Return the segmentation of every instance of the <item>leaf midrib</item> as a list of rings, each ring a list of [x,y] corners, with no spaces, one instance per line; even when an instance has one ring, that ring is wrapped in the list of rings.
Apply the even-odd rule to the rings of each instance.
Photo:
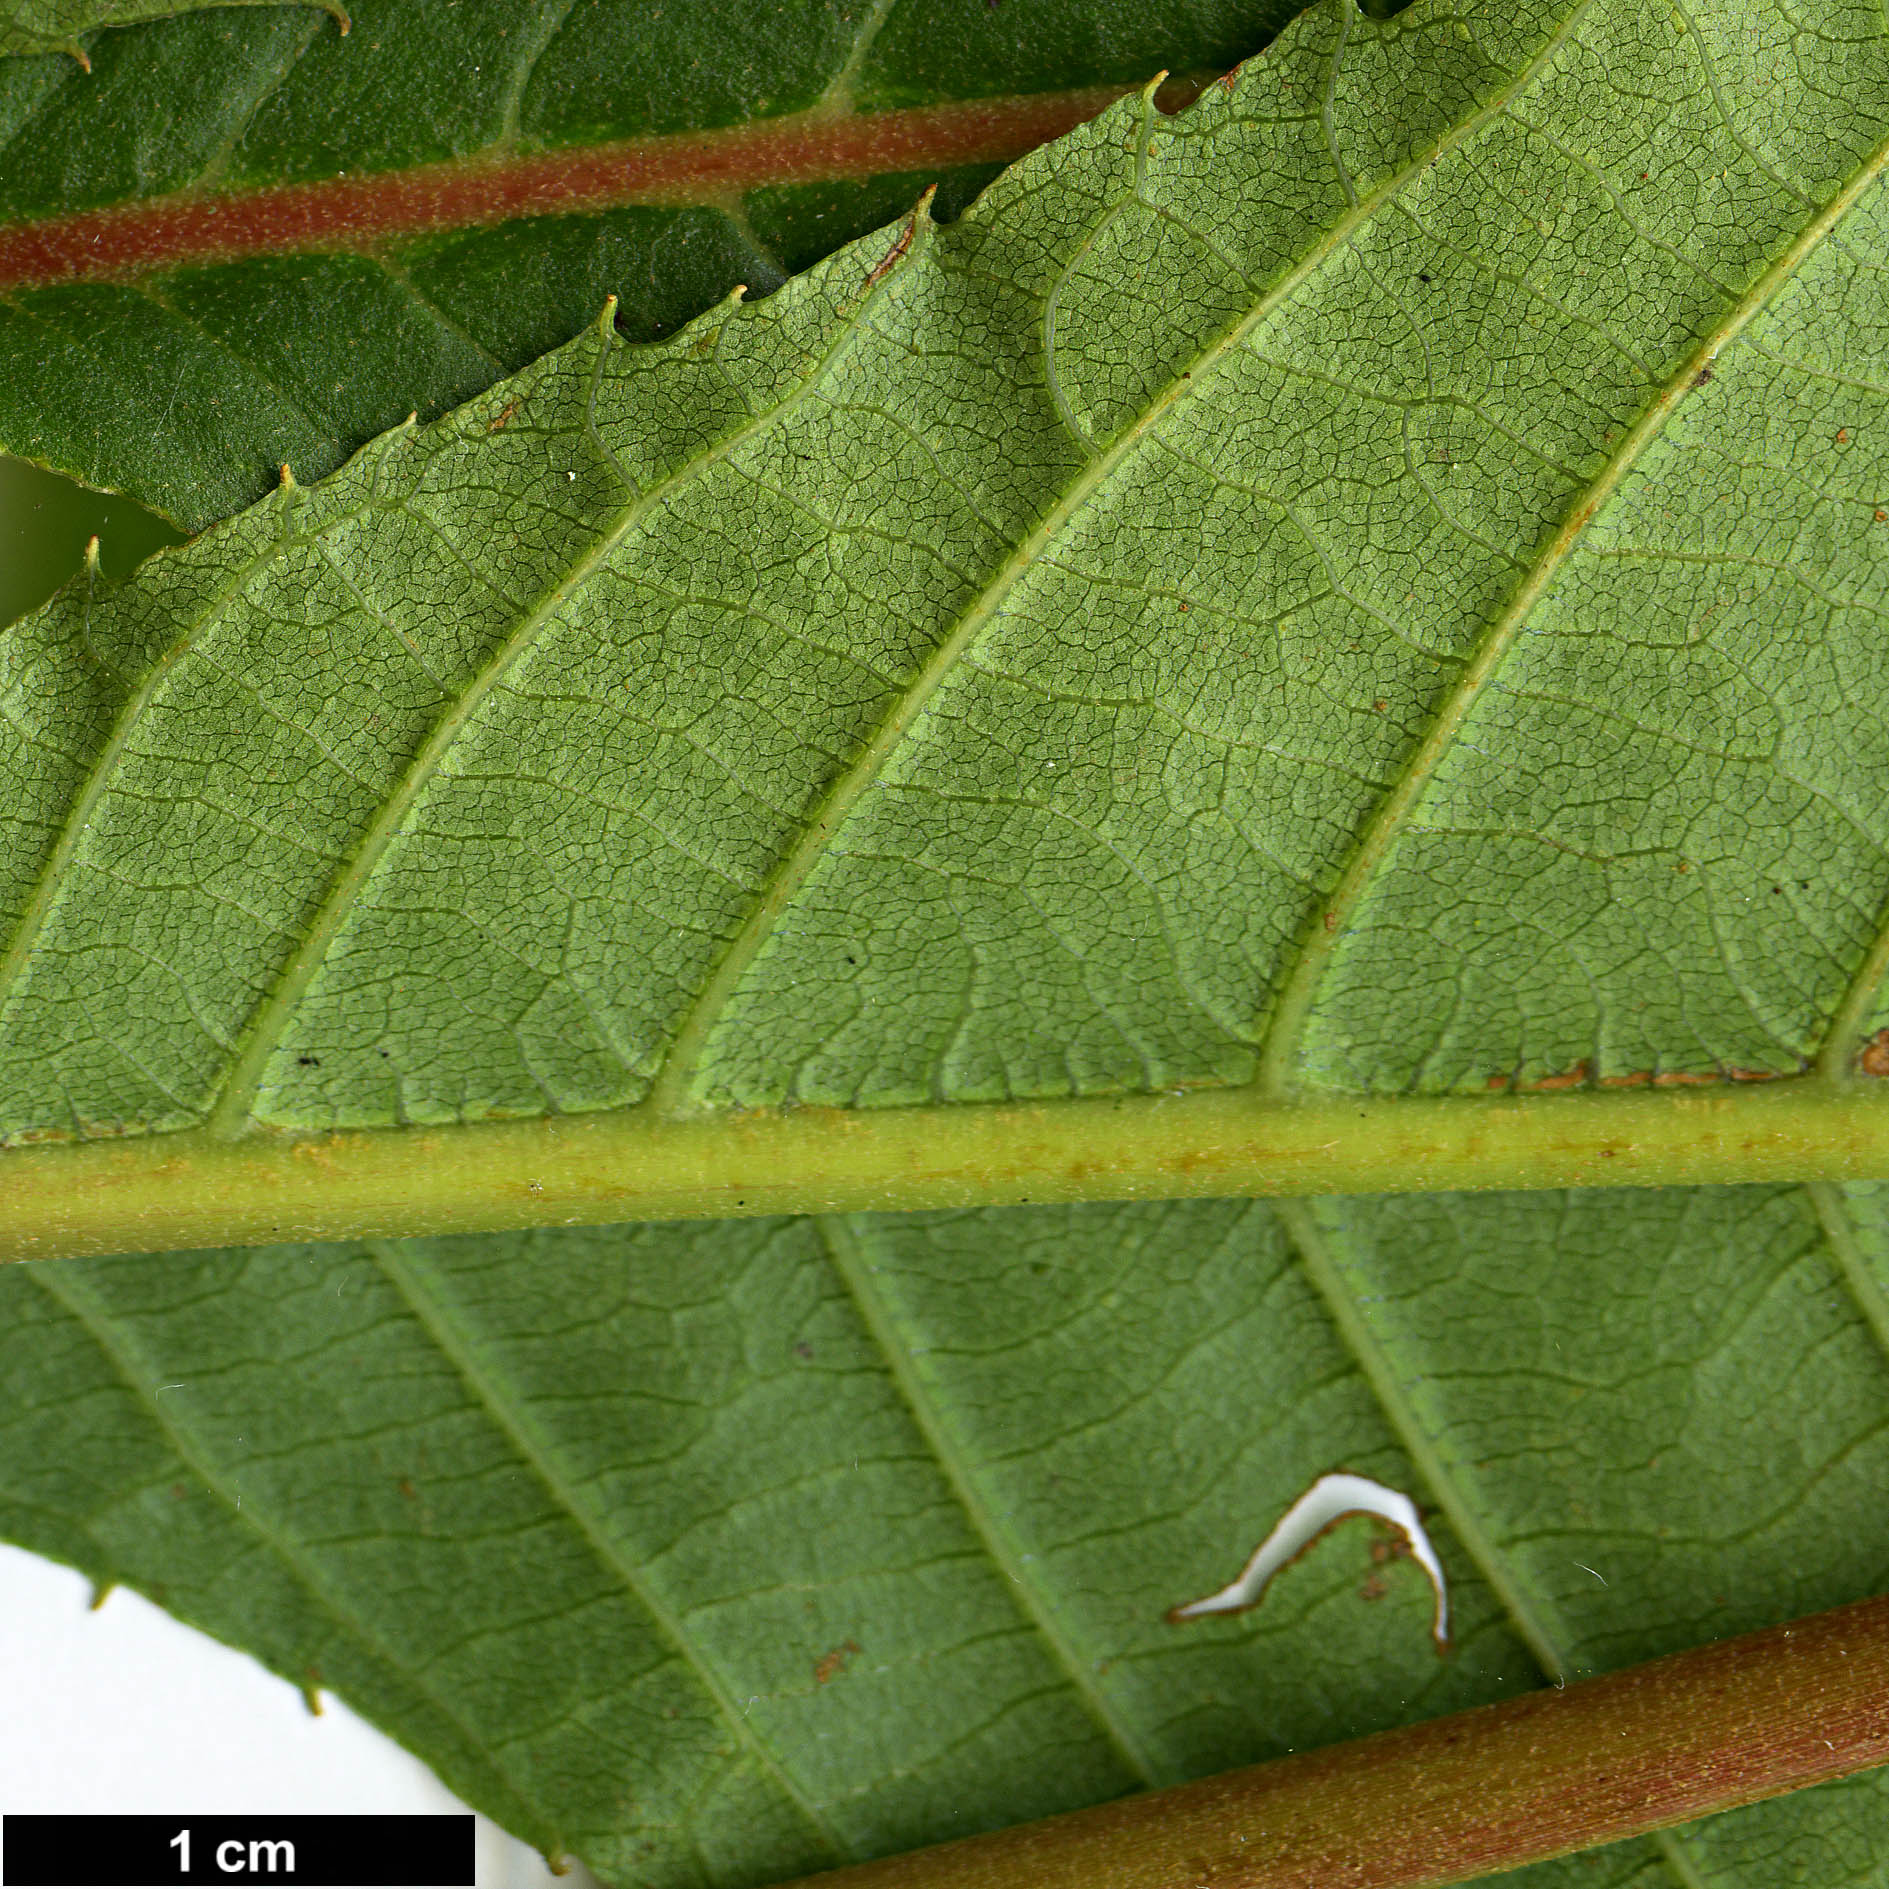
[[[233,263],[255,256],[346,252],[384,259],[388,245],[533,219],[635,207],[728,209],[746,191],[762,187],[868,180],[896,172],[931,171],[1010,160],[1094,117],[1131,88],[1101,85],[839,115],[817,108],[717,130],[681,131],[517,153],[497,143],[460,156],[400,168],[217,191],[199,181],[176,192],[0,224],[0,292],[27,291],[71,282],[124,280],[168,270]]]

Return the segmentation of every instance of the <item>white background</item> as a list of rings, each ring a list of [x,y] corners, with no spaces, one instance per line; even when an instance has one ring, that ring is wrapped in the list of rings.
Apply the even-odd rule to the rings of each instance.
[[[465,1809],[424,1766],[329,1697],[315,1718],[295,1689],[244,1656],[170,1619],[136,1594],[120,1588],[93,1614],[90,1584],[74,1573],[0,1543],[0,1811],[47,1814],[440,1813]],[[122,569],[145,543],[132,506],[87,496],[0,454],[0,622],[33,605],[79,563],[88,534],[100,533],[107,571]],[[481,1819],[478,1846],[478,1889],[591,1889],[581,1869],[554,1878],[536,1853]]]
[[[76,1573],[0,1544],[0,1813],[110,1814],[439,1813],[465,1809],[419,1762],[326,1695],[320,1717],[311,1714],[298,1691],[248,1658],[174,1621],[135,1593],[119,1588],[93,1613],[90,1584]],[[478,1843],[478,1889],[589,1889],[590,1879],[579,1869],[555,1878],[538,1855],[481,1818]]]

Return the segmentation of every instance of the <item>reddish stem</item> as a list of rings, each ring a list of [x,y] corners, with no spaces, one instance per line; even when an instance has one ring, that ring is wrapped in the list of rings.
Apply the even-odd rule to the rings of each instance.
[[[172,195],[0,229],[0,290],[310,249],[360,249],[440,230],[492,225],[517,217],[600,210],[628,204],[686,204],[730,198],[756,186],[860,178],[907,171],[928,175],[960,165],[1010,160],[1092,118],[1123,93],[1123,87],[1101,87],[846,116],[807,113],[733,127],[529,154],[484,154],[399,170],[212,196]]]
[[[1224,1775],[810,1879],[810,1889],[1329,1889],[1406,1889],[1454,1883],[1636,1835],[1889,1762],[1889,1596],[1654,1661],[1634,1669]]]

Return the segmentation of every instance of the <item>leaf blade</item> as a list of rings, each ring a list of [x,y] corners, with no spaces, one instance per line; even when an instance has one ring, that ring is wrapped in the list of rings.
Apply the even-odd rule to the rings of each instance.
[[[754,1881],[815,1862],[728,1741],[728,1716],[633,1656],[648,1591],[856,1856],[1115,1795],[1130,1780],[1030,1619],[1038,1608],[1166,1777],[1191,1776],[1542,1683],[1478,1562],[1520,1587],[1571,1670],[1600,1671],[1876,1588],[1884,1351],[1837,1285],[1843,1271],[1804,1190],[1785,1187],[1539,1197],[1470,1196],[1319,1203],[1332,1261],[1320,1291],[1272,1208],[1223,1202],[855,1218],[839,1228],[869,1320],[811,1222],[750,1222],[188,1257],[164,1268],[133,1258],[9,1270],[0,1467],[5,1532],[105,1579],[125,1578],[309,1683],[310,1656],[229,1573],[174,1521],[173,1468],[115,1444],[73,1447],[105,1388],[28,1303],[81,1298],[143,1384],[163,1383],[225,1524],[261,1522],[399,1658],[334,1683],[517,1829],[659,1882]],[[1409,1561],[1377,1559],[1353,1524],[1283,1575],[1255,1614],[1174,1629],[1165,1607],[1206,1586],[1333,1460],[1435,1502],[1434,1462],[1454,1489],[1432,1529],[1462,1622],[1454,1659],[1433,1653],[1428,1582]],[[1867,1881],[1882,1784],[1863,1780],[1679,1834],[1679,1880],[1736,1889],[1784,1866],[1823,1886]],[[1431,1440],[1414,1459],[1341,1328],[1352,1318]],[[398,1675],[415,1664],[470,1730],[455,1734]],[[1448,1520],[1469,1500],[1482,1542],[1471,1552]],[[972,1528],[954,1487],[1003,1523]],[[1656,1852],[1636,1845],[1609,1866],[1648,1869]],[[696,1838],[664,1806],[695,1804]]]
[[[1088,1191],[1281,1183],[1211,1135],[1296,1134],[1294,1187],[1375,1185],[1383,1149],[1358,1129],[1323,1163],[1321,1092],[1586,1085],[1597,1108],[1540,1176],[1712,1177],[1744,1122],[1826,1178],[1878,1157],[1846,1046],[1871,1016],[1885,898],[1868,716],[1739,667],[1732,645],[1784,620],[1828,676],[1869,671],[1871,538],[1842,459],[1808,448],[1674,527],[1661,509],[1742,426],[1790,434],[1837,380],[1864,407],[1875,291],[1853,263],[1880,214],[1883,141],[1857,119],[1794,122],[1782,158],[1712,99],[1747,218],[1725,242],[1695,228],[1628,330],[1606,327],[1596,267],[1648,262],[1652,210],[1589,216],[1594,180],[1537,123],[1591,104],[1568,84],[1625,31],[1632,10],[1594,4],[1454,38],[1421,11],[1380,26],[1328,9],[1180,120],[1127,104],[1021,167],[960,225],[910,224],[651,350],[578,343],[425,433],[389,435],[336,481],[279,496],[112,594],[76,593],[11,644],[38,696],[93,693],[49,760],[42,702],[22,709],[16,800],[46,824],[14,856],[3,1130],[15,1139],[188,1129],[161,1159],[212,1157],[219,1136],[625,1110],[611,1146],[682,1157],[668,1117],[794,1105],[940,1105],[969,1154],[1014,1117],[962,1122],[963,1104],[1151,1093],[1103,1134]],[[1845,594],[1740,595],[1741,542],[1797,504],[1806,544],[1840,546]],[[1254,428],[1283,389],[1308,397],[1334,321],[1393,390],[1287,436]],[[1479,885],[1521,861],[1561,904],[1550,976],[1514,922],[1481,944]],[[1514,1176],[1567,1116],[1465,1109],[1406,1120],[1458,1146],[1490,1126],[1488,1182]],[[1574,207],[1530,224],[1538,254],[1525,282],[1483,254],[1516,213],[1488,171],[1522,154]],[[1830,1070],[1784,1099],[1599,1105],[1608,1089],[1791,1074],[1821,1047]],[[1772,805],[1766,865],[1813,895],[1770,910],[1734,895],[1752,870],[1685,838],[1747,827]],[[1526,431],[1520,394],[1451,385],[1442,364],[1467,323],[1480,340],[1448,373],[1533,357],[1564,398]],[[1442,508],[1406,437],[1413,425],[1481,428],[1475,492]],[[1575,696],[1583,729],[1635,767],[1614,803],[1556,797],[1588,764],[1557,746]],[[1359,464],[1384,464],[1409,542],[1387,559],[1335,445],[1348,425]],[[824,1205],[899,1171],[912,1124],[874,1122],[852,1177],[772,1204]],[[1302,1118],[1153,1093],[1251,1082],[1310,1089]],[[1717,678],[1724,741],[1687,745],[1672,708],[1695,673]],[[1629,154],[1667,136],[1666,106],[1625,97],[1609,135]],[[1171,517],[1200,501],[1225,512],[1170,586]],[[219,1171],[265,1190],[296,1154],[256,1136]],[[1692,561],[1661,544],[1622,580],[1607,574],[1647,531],[1718,532]],[[1590,645],[1625,635],[1631,687],[1603,712]],[[1033,1180],[1093,1123],[1052,1114]],[[697,1211],[745,1198],[739,1167],[704,1176]],[[1454,285],[1425,330],[1406,307],[1448,263]],[[1230,186],[1299,166],[1304,185],[1281,202]],[[1477,979],[1510,993],[1481,1012],[1436,1002]],[[753,1126],[814,1149],[840,1122]],[[1474,507],[1506,506],[1512,543],[1477,535]],[[98,662],[135,677],[116,711],[98,695]],[[1737,732],[1755,702],[1776,730],[1767,755]],[[1375,108],[1400,71],[1416,101],[1393,123]],[[175,881],[173,817],[205,864]],[[1273,599],[1274,621],[1228,602],[1242,583]],[[1534,763],[1518,782],[1485,721]],[[1290,740],[1244,735],[1284,712]],[[1407,625],[1373,598],[1405,587]],[[1391,255],[1416,287],[1382,291]]]
[[[144,501],[191,530],[261,498],[284,460],[314,479],[413,410],[432,418],[572,337],[612,293],[627,336],[665,335],[745,283],[755,294],[908,208],[929,184],[960,209],[1002,162],[1067,129],[1158,68],[1206,76],[1255,48],[1285,15],[1277,0],[1227,0],[1185,9],[1043,5],[946,21],[917,6],[863,9],[835,0],[787,15],[738,0],[668,14],[635,0],[563,8],[528,0],[373,0],[345,39],[305,8],[194,12],[91,40],[92,68],[53,58],[0,66],[0,429],[5,448]],[[101,359],[117,398],[95,400]],[[180,438],[177,385],[193,392]]]

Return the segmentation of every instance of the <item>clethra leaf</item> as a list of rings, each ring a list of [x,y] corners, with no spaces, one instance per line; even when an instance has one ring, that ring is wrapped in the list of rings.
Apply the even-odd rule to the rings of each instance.
[[[191,530],[261,498],[285,460],[311,480],[414,410],[428,420],[578,333],[612,293],[626,339],[666,335],[743,284],[756,296],[940,186],[939,214],[961,208],[1004,162],[1069,129],[1166,66],[1170,105],[1261,44],[1291,11],[1285,0],[978,0],[689,1],[375,0],[331,20],[311,5],[214,8],[90,38],[65,0],[15,13],[15,51],[29,22],[72,56],[0,63],[0,447],[142,500]]]
[[[1881,375],[1887,40],[1810,41],[1740,116],[1724,78],[1762,42],[1743,3],[1659,42],[1663,90],[1600,88],[1643,10],[1596,3],[1497,16],[1422,10],[1384,26],[1331,6],[1171,121],[1144,94],[1018,166],[950,228],[918,211],[755,305],[734,299],[663,344],[630,346],[610,321],[430,428],[396,428],[326,483],[296,483],[113,590],[86,580],[6,639],[0,1133],[16,1150],[4,1216],[18,1251],[96,1250],[303,1230],[404,1232],[653,1214],[1131,1195],[1861,1173],[1882,1160],[1889,1110],[1868,1073],[1889,952],[1889,738],[1876,711],[1889,448]],[[428,1189],[406,1173],[414,1130],[427,1129]],[[295,1137],[343,1132],[314,1165]]]
[[[508,1826],[623,1883],[742,1886],[1025,1818],[1639,1659],[1881,1590],[1889,1328],[1889,926],[1882,573],[1889,568],[1889,29],[1863,8],[1811,24],[1773,0],[1425,0],[1386,24],[1331,0],[1177,117],[1143,92],[1018,163],[950,224],[919,208],[758,300],[733,297],[654,343],[595,327],[437,421],[389,430],[328,479],[298,478],[115,587],[89,576],[0,640],[0,1230],[20,1265],[0,1276],[0,1531],[107,1581],[130,1581],[303,1686],[335,1688]],[[1864,1889],[1883,1854],[1880,1775],[1531,1874],[1530,1889]],[[1263,1527],[1336,1469],[1410,1499],[1448,1590],[1453,1656],[1438,1660],[1427,1569],[1353,1522],[1276,1574],[1258,1611],[1172,1626],[1163,1612],[1225,1580]]]

